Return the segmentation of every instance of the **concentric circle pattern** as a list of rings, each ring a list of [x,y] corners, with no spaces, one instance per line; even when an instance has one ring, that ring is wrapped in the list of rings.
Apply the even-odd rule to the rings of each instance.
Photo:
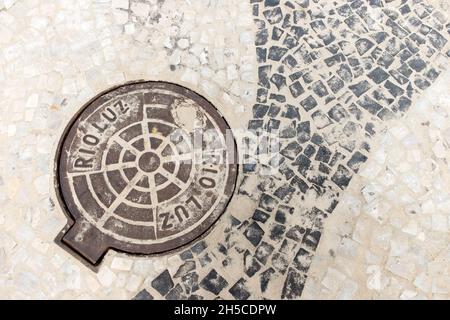
[[[227,133],[228,125],[210,102],[192,91],[178,85],[162,82],[140,82],[121,86],[100,95],[85,105],[68,128],[60,144],[57,167],[57,182],[59,195],[71,221],[61,237],[61,242],[94,265],[109,248],[144,254],[157,253],[177,248],[195,239],[209,228],[224,210],[233,192],[237,173],[236,154],[234,139],[228,139],[233,136]]]

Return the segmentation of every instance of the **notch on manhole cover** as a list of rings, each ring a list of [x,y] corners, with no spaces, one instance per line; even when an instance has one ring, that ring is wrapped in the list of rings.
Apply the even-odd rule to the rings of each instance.
[[[184,246],[208,230],[224,211],[233,193],[237,175],[236,146],[229,127],[212,104],[203,97],[188,89],[171,83],[150,81],[130,83],[102,93],[84,106],[66,129],[58,148],[55,177],[58,196],[69,220],[67,225],[56,240],[64,247],[94,265],[98,264],[105,253],[110,248],[130,253],[143,254],[161,253]]]

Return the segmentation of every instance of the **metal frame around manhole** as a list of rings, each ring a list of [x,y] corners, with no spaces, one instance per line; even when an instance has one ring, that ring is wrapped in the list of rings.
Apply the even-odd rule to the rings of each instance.
[[[109,249],[137,255],[158,255],[184,248],[194,241],[207,234],[225,210],[234,192],[238,174],[237,153],[236,143],[227,122],[211,102],[199,94],[188,88],[174,83],[159,81],[140,81],[128,82],[101,92],[81,107],[65,128],[57,146],[56,155],[54,162],[54,181],[56,196],[61,207],[68,220],[66,225],[54,241],[93,270],[97,270],[100,262]],[[137,241],[126,241],[104,232],[94,225],[96,220],[90,220],[79,210],[82,206],[77,207],[74,199],[78,196],[74,190],[68,187],[68,154],[70,150],[67,146],[67,140],[72,142],[81,137],[75,130],[84,125],[80,122],[89,118],[107,107],[119,97],[126,95],[139,95],[138,90],[142,90],[142,98],[147,92],[149,101],[157,100],[155,92],[163,91],[172,92],[177,99],[184,102],[188,101],[190,106],[197,108],[196,115],[204,113],[203,123],[216,125],[221,134],[228,139],[224,149],[225,157],[232,156],[231,162],[228,158],[225,165],[227,174],[222,192],[217,197],[206,217],[189,231],[180,237],[174,237],[161,243],[152,244],[150,240],[146,243]],[[151,103],[147,104],[142,99],[142,121],[146,121],[145,116],[149,110],[156,107]],[[106,157],[107,147],[98,150],[98,158]],[[102,137],[106,142],[116,133],[124,128],[119,125],[119,129],[113,130],[112,135]],[[92,172],[85,173],[86,180],[91,179]],[[166,112],[173,112],[173,104],[167,107]],[[142,135],[146,136],[151,133],[142,129]],[[124,117],[121,121],[132,121],[130,117]],[[160,221],[156,221],[155,235],[157,231]],[[183,195],[188,192],[184,190],[179,194]],[[148,118],[151,123],[156,119]],[[177,198],[173,198],[174,205]],[[199,191],[194,189],[194,193]]]

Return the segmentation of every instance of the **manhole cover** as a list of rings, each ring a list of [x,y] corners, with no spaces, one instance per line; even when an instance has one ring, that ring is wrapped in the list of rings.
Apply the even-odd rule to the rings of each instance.
[[[96,266],[109,248],[131,253],[144,254],[160,253],[183,246],[201,235],[215,222],[225,209],[233,193],[237,174],[236,149],[234,140],[227,124],[212,104],[201,96],[186,88],[166,82],[135,82],[118,87],[101,94],[85,105],[68,127],[59,144],[56,169],[56,180],[58,195],[68,217],[69,223],[56,240],[68,249]]]

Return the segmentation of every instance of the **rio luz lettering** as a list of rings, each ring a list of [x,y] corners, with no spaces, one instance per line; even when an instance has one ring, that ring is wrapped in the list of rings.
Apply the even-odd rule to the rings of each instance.
[[[190,211],[186,208],[189,204],[193,204],[194,210],[202,210],[203,208],[200,203],[194,195],[192,195],[185,201],[184,205],[179,205],[174,208],[172,213],[166,212],[159,214],[160,219],[162,220],[162,224],[161,228],[164,230],[172,229],[174,226],[174,224],[170,222],[174,216],[176,217],[175,221],[181,223],[190,217]],[[216,180],[210,177],[206,176],[201,176],[198,181],[198,183],[202,188],[207,189],[213,189],[216,185]],[[202,168],[202,171],[214,174],[218,174],[218,170],[208,168]]]
[[[76,158],[74,164],[74,168],[87,169],[93,169],[93,161],[97,152],[91,149],[97,146],[100,142],[100,138],[91,132],[88,132],[82,137],[83,147],[79,148],[78,152],[83,155]],[[116,122],[119,117],[119,114],[124,114],[129,111],[130,108],[123,104],[120,100],[113,104],[113,108],[111,107],[106,107],[104,111],[101,114],[101,118],[107,121],[100,124],[96,123],[91,123],[91,126],[101,135],[112,123]]]

